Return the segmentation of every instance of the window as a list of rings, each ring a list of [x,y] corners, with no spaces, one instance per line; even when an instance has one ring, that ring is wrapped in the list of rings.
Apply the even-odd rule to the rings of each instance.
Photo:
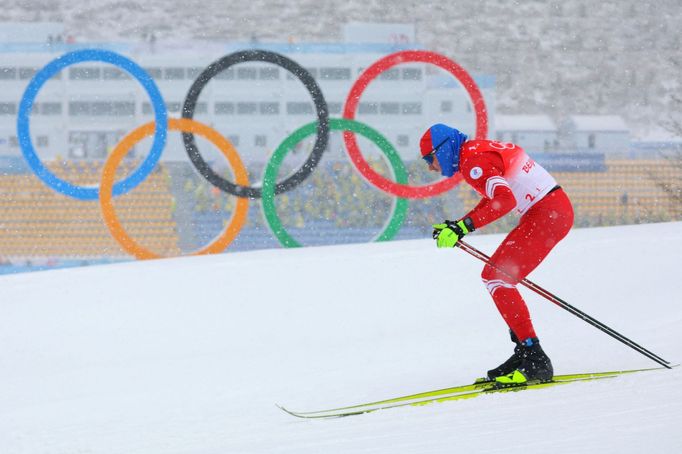
[[[0,70],[0,80],[11,80],[16,79],[17,73],[17,69],[15,68],[5,67],[1,67]]]
[[[226,80],[233,80],[235,77],[235,73],[234,68],[228,68],[216,74],[215,79]]]
[[[156,80],[160,80],[162,77],[162,69],[159,67],[146,67],[148,68],[144,68],[144,69],[152,78]]]
[[[72,80],[95,80],[100,79],[100,68],[92,67],[75,67],[69,69],[69,78]]]
[[[69,116],[84,116],[90,114],[90,104],[86,102],[74,101],[69,103]]]
[[[263,147],[267,145],[267,136],[265,135],[258,135],[254,136],[254,145],[256,146]]]
[[[265,115],[275,115],[279,114],[279,104],[276,102],[261,102],[259,105],[260,114]]]
[[[37,71],[37,68],[23,67],[19,69],[19,78],[24,80],[29,79],[33,77]]]
[[[413,102],[409,103],[403,103],[402,106],[402,113],[406,115],[416,115],[421,114],[422,110],[422,104],[418,102]]]
[[[409,146],[409,136],[407,135],[398,135],[397,138],[396,142],[398,146],[405,147]]]
[[[257,112],[257,104],[254,102],[241,102],[237,103],[237,114],[242,115],[255,115]]]
[[[399,80],[400,76],[400,70],[397,68],[392,68],[383,72],[379,75],[379,79],[384,80]]]
[[[279,69],[277,68],[260,68],[259,71],[259,79],[266,80],[275,80],[279,79]]]
[[[182,108],[182,104],[179,102],[166,102],[166,107],[169,112],[175,113],[179,112]]]
[[[49,144],[49,140],[48,136],[44,135],[38,135],[36,138],[36,145],[39,147],[47,147]]]
[[[441,104],[440,111],[444,113],[448,113],[452,112],[453,106],[453,105],[452,101],[442,101]]]
[[[112,107],[112,103],[101,101],[91,103],[90,108],[90,114],[94,116],[107,116],[111,115]]]
[[[198,67],[192,67],[186,69],[186,74],[188,79],[192,79],[193,80],[195,79],[203,72],[204,68]]]
[[[306,102],[287,102],[287,114],[313,114],[313,107],[312,103]]]
[[[178,67],[170,67],[164,69],[164,79],[169,80],[179,80],[184,79],[184,76],[185,72],[184,68]]]
[[[397,102],[384,102],[380,104],[380,112],[381,114],[390,115],[396,115],[400,113],[400,104]]]
[[[135,103],[131,101],[119,101],[111,103],[111,107],[110,114],[114,116],[131,116],[135,114]]]
[[[228,135],[228,139],[232,144],[233,146],[238,147],[240,142],[240,137],[237,135],[230,135],[229,137]]]
[[[69,116],[132,116],[135,112],[135,103],[131,101],[103,101],[89,102],[75,101],[69,103]]]
[[[340,114],[342,109],[342,103],[338,102],[332,102],[328,103],[328,110],[330,114]]]
[[[16,114],[16,104],[14,103],[0,103],[0,115],[12,115]]]
[[[40,104],[40,113],[44,115],[60,115],[62,112],[62,107],[61,103],[55,102],[45,102]]]
[[[325,80],[346,80],[350,79],[351,72],[349,68],[325,67],[320,68],[320,79]]]
[[[402,78],[405,80],[421,80],[422,78],[422,70],[417,68],[403,68],[402,71]]]
[[[208,106],[206,102],[198,102],[195,107],[194,113],[197,114],[206,114],[208,111]]]
[[[257,79],[257,72],[256,68],[247,67],[243,67],[241,68],[237,68],[237,79],[242,80],[253,80]]]
[[[214,107],[214,111],[216,115],[233,115],[235,112],[235,107],[234,103],[230,102],[216,102]]]
[[[315,80],[318,78],[318,72],[317,68],[309,67],[310,68],[305,68]],[[287,78],[288,80],[299,79],[295,75],[289,72],[287,72]]]
[[[596,142],[596,137],[594,133],[590,133],[588,136],[588,148],[593,149],[595,148]]]
[[[102,68],[102,78],[106,80],[119,80],[130,79],[130,76],[124,71],[117,68]]]
[[[472,107],[471,103],[467,101],[466,104],[466,111],[469,113],[473,112],[472,111]]]
[[[11,148],[16,148],[19,146],[18,137],[16,136],[10,136],[9,139],[9,144]]]
[[[111,114],[112,107],[111,103],[103,102],[97,102],[91,103],[90,107],[90,111],[91,115],[96,116],[106,116]]]
[[[360,102],[358,109],[358,113],[361,114],[377,114],[379,109],[379,103]]]

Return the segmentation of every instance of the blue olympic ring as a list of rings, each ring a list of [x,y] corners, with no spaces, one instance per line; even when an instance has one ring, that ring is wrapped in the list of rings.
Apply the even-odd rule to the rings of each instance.
[[[120,195],[128,192],[141,183],[153,170],[160,158],[166,142],[168,122],[167,110],[159,89],[149,74],[133,61],[114,52],[95,49],[85,49],[67,53],[55,59],[48,64],[33,77],[22,96],[17,117],[17,134],[22,153],[35,174],[47,185],[56,191],[80,200],[97,200],[99,196],[99,188],[74,185],[57,177],[46,168],[37,155],[30,136],[29,115],[38,92],[51,77],[66,67],[80,62],[97,61],[112,64],[126,71],[142,85],[150,98],[155,112],[155,130],[153,143],[149,154],[138,168],[126,178],[114,185],[112,195]]]

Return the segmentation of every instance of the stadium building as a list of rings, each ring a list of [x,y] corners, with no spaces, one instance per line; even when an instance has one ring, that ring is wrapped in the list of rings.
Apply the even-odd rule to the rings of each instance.
[[[19,153],[15,121],[21,96],[32,76],[49,62],[66,52],[84,48],[101,48],[115,51],[129,57],[151,75],[159,87],[171,117],[179,117],[185,97],[192,83],[208,64],[238,50],[259,49],[281,53],[306,68],[318,83],[328,104],[330,117],[340,117],[349,90],[363,70],[383,56],[401,50],[422,49],[414,40],[414,32],[408,25],[406,30],[388,27],[383,35],[367,34],[368,42],[356,42],[367,29],[354,24],[348,30],[348,42],[331,44],[265,43],[194,43],[179,45],[155,43],[118,44],[96,43],[71,44],[50,42],[4,44],[0,69],[0,154],[10,155]],[[65,68],[42,87],[32,111],[31,128],[33,142],[42,159],[103,159],[122,136],[154,118],[152,105],[142,86],[123,71],[113,65],[83,62]],[[302,83],[287,70],[269,63],[243,62],[222,71],[202,92],[196,107],[195,118],[214,127],[231,140],[246,162],[265,161],[274,148],[293,131],[316,118],[312,100]],[[439,121],[455,124],[470,134],[476,130],[471,98],[454,77],[433,65],[406,62],[387,70],[371,83],[359,102],[356,118],[381,132],[397,149],[404,160],[416,159],[419,136],[429,124]],[[495,85],[493,76],[473,75],[484,97],[491,125],[495,110]],[[186,154],[179,140],[171,140],[163,156],[163,160],[186,160]],[[339,136],[334,135],[330,152],[341,159]]]

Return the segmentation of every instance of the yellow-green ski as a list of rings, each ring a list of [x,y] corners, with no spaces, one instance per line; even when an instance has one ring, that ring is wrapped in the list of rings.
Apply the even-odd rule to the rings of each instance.
[[[482,379],[478,379],[472,384],[453,387],[419,393],[368,403],[309,412],[296,412],[277,405],[284,411],[294,416],[302,418],[323,418],[347,416],[354,415],[403,406],[411,405],[415,406],[447,401],[468,399],[484,394],[519,391],[527,389],[538,389],[581,381],[587,381],[617,377],[626,374],[665,369],[662,367],[652,368],[615,371],[557,375],[550,382],[538,383],[531,383],[506,387],[501,387],[496,383]]]

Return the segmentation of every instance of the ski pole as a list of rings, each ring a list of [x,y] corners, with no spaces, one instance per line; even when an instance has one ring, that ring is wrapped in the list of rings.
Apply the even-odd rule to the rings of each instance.
[[[519,282],[526,287],[572,314],[633,349],[652,360],[665,367],[671,369],[670,363],[662,358],[631,340],[599,321],[546,290],[526,278]],[[510,277],[511,275],[498,267],[490,263],[490,257],[481,251],[466,243],[461,240],[455,244],[459,248]]]

